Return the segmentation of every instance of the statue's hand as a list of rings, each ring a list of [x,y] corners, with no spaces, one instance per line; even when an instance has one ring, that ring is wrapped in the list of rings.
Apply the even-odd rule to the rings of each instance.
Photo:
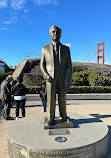
[[[52,77],[51,76],[47,76],[46,78],[46,82],[47,81],[51,83],[52,79]]]
[[[67,94],[68,89],[66,87],[65,90]]]

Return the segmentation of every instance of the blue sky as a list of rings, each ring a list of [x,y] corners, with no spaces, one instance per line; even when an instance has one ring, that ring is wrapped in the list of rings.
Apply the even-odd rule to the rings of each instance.
[[[24,53],[30,52],[39,56],[40,58],[41,54],[41,48],[45,45],[50,44],[51,40],[49,36],[49,29],[52,25],[56,25],[62,29],[61,43],[66,44],[70,46],[72,61],[77,62],[82,61],[93,62],[97,62],[96,58],[97,46],[97,42],[105,42],[105,62],[111,65],[111,0],[0,0],[0,56],[8,65],[17,66],[24,58]],[[92,51],[92,52],[86,59],[85,57]]]

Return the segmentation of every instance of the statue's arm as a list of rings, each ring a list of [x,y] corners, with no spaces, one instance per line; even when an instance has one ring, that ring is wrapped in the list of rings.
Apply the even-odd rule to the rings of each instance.
[[[73,70],[71,58],[70,51],[69,47],[68,49],[68,55],[67,60],[66,73],[65,82],[65,86],[66,90],[68,90],[70,86],[72,79]]]
[[[67,59],[69,60],[67,62],[68,68],[69,66],[72,71],[72,64],[70,52],[70,48],[69,50],[68,57]]]
[[[40,67],[43,74],[43,76],[45,80],[50,82],[51,78],[46,69],[46,64],[45,55],[45,51],[43,46],[41,54],[41,58]]]

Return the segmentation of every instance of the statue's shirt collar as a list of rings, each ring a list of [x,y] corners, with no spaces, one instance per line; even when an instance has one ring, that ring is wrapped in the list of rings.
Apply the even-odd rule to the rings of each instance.
[[[52,41],[52,46],[58,45],[59,46],[60,46],[60,42],[56,43],[57,42]]]

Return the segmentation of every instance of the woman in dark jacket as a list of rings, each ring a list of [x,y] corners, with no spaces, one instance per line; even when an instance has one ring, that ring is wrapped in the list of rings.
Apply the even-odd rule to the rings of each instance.
[[[12,95],[14,95],[14,99],[16,103],[16,120],[18,120],[19,116],[19,109],[21,106],[22,116],[25,117],[25,110],[26,96],[25,95],[28,91],[26,87],[22,84],[23,80],[23,78],[19,77],[17,79],[17,84],[14,85],[11,90],[12,91]]]

